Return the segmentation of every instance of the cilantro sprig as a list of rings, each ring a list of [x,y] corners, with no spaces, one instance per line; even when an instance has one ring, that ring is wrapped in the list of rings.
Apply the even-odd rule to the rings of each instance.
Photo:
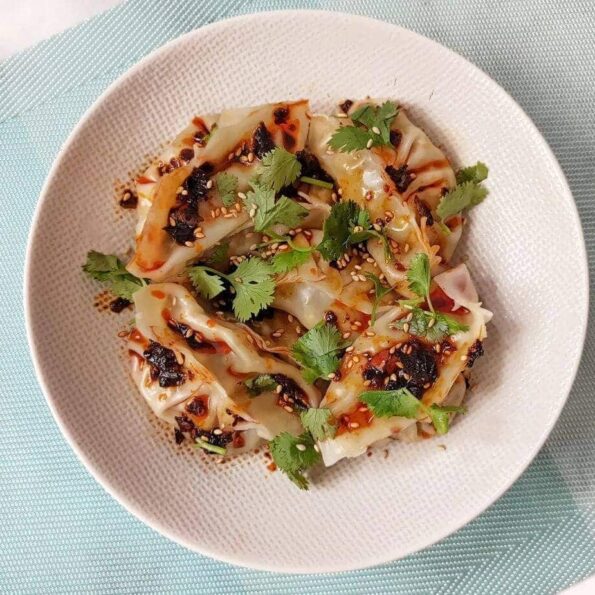
[[[320,244],[316,248],[326,261],[331,261],[339,259],[351,245],[360,243],[372,238],[380,239],[387,247],[387,238],[380,232],[373,228],[368,212],[360,207],[354,201],[347,201],[334,204],[329,215],[323,225],[323,238]]]
[[[124,264],[117,256],[105,254],[93,250],[88,252],[86,261],[82,268],[84,272],[94,279],[107,284],[111,292],[118,297],[132,301],[133,294],[147,284],[145,281],[133,275],[127,271]]]
[[[403,300],[400,303],[403,308],[409,311],[408,315],[393,322],[391,326],[416,336],[423,337],[434,343],[439,342],[447,336],[466,331],[470,328],[453,317],[434,311],[430,296],[431,273],[428,254],[418,252],[411,261],[407,274],[409,289],[418,296],[417,299]],[[420,304],[425,301],[430,311],[421,308]]]
[[[379,106],[366,103],[351,114],[351,119],[355,126],[342,126],[335,131],[328,143],[332,149],[345,152],[351,152],[368,148],[390,144],[390,126],[398,114],[399,108],[395,103],[388,101]]]
[[[220,172],[215,179],[217,190],[224,206],[229,207],[233,206],[236,202],[239,182],[238,177],[227,172]]]
[[[443,223],[450,217],[456,215],[481,203],[485,199],[488,194],[488,190],[481,184],[488,176],[488,168],[483,162],[478,162],[473,166],[467,167],[460,170],[456,174],[457,185],[444,196],[440,199],[436,212]]]
[[[283,432],[269,442],[269,449],[273,459],[278,468],[286,474],[300,489],[308,490],[308,482],[304,475],[304,471],[321,461],[321,456],[316,447],[314,439],[310,432],[305,432],[299,436],[295,436],[287,432]]]
[[[308,210],[295,201],[287,197],[282,196],[277,199],[275,197],[276,193],[274,189],[263,184],[259,180],[251,182],[252,190],[247,193],[246,197],[243,201],[254,223],[254,229],[259,232],[263,232],[268,230],[276,224],[281,224],[291,227],[297,226],[304,217],[308,214]]]
[[[271,375],[267,374],[261,374],[245,381],[244,384],[250,396],[254,397],[258,396],[264,392],[269,392],[275,390],[277,383]]]
[[[330,375],[335,373],[340,363],[340,353],[350,344],[343,340],[340,331],[334,326],[320,322],[295,342],[292,351],[293,357],[303,368],[302,373],[307,382],[312,383],[319,378],[328,379]]]
[[[207,299],[212,299],[226,289],[222,279],[228,280],[236,294],[232,303],[234,314],[238,320],[245,322],[270,305],[274,298],[275,285],[273,279],[273,273],[271,265],[260,258],[255,257],[242,261],[232,273],[226,274],[206,266],[193,266],[188,269],[189,276],[196,290]]]
[[[392,291],[392,288],[384,285],[378,276],[377,276],[372,273],[365,273],[365,277],[369,279],[373,283],[374,287],[374,301],[371,316],[370,326],[373,326],[376,320],[377,311],[379,304],[383,297]]]
[[[463,406],[441,406],[434,404],[428,407],[419,400],[406,388],[401,388],[396,390],[378,391],[366,391],[360,395],[360,400],[368,406],[375,416],[384,418],[396,416],[415,420],[420,414],[429,416],[438,434],[442,435],[448,432],[449,428],[450,413],[465,413],[468,409]]]
[[[332,415],[330,410],[327,408],[310,408],[306,411],[302,412],[300,416],[302,424],[305,430],[309,432],[315,440],[320,441],[334,437],[336,433],[336,427],[330,423]]]

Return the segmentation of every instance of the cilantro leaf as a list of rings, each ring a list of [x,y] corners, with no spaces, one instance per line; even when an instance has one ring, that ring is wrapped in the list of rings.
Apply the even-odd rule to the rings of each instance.
[[[196,266],[188,268],[188,273],[191,281],[196,290],[204,297],[207,299],[212,299],[222,292],[225,288],[219,272],[215,271],[216,274],[209,273],[206,267]]]
[[[142,287],[146,285],[145,281],[136,277],[127,271],[124,264],[119,258],[114,255],[109,255],[94,251],[89,251],[87,255],[87,259],[82,268],[84,272],[94,279],[107,284],[111,292],[118,297],[131,300],[134,293]]]
[[[236,203],[238,187],[238,177],[227,172],[220,172],[216,178],[216,187],[224,206],[228,207],[232,206]]]
[[[381,106],[376,106],[372,104],[365,104],[361,106],[351,114],[351,120],[357,126],[344,126],[335,131],[328,143],[332,149],[347,152],[378,146],[390,144],[390,127],[398,112],[398,107],[393,102],[387,101]]]
[[[272,269],[270,265],[258,257],[254,257],[243,261],[239,265],[228,277],[236,292],[233,302],[234,315],[243,323],[271,304],[274,298],[275,284],[272,278]]]
[[[422,404],[407,388],[401,388],[396,390],[389,390],[369,391],[363,392],[360,396],[360,400],[367,405],[370,410],[378,417],[390,417],[395,416],[415,419],[420,411]]]
[[[317,378],[326,378],[338,369],[340,361],[339,354],[348,344],[343,341],[339,330],[334,326],[320,322],[295,342],[292,353],[297,362],[303,367],[303,376],[309,383],[313,383]]]
[[[401,330],[407,329],[407,333],[421,337],[426,337],[429,341],[434,343],[439,342],[447,336],[453,335],[459,332],[465,332],[470,328],[466,325],[461,323],[454,318],[439,312],[430,312],[415,306],[407,308],[410,309],[411,319],[408,321],[406,316],[392,323],[392,326]]]
[[[259,183],[252,183],[253,190],[248,193],[244,202],[246,207],[251,213],[254,212],[254,230],[262,232],[277,224],[283,224],[289,227],[296,227],[304,217],[308,214],[308,210],[298,203],[289,198],[282,196],[275,202],[275,191]]]
[[[381,299],[386,295],[392,291],[392,288],[385,286],[379,278],[379,277],[371,273],[366,273],[365,275],[374,285],[375,297],[371,314],[370,326],[373,326],[376,320],[377,309]]]
[[[466,413],[467,408],[463,406],[441,406],[435,404],[425,408],[426,413],[428,414],[438,434],[441,435],[445,434],[449,431],[450,414],[455,413]]]
[[[235,292],[233,307],[234,314],[238,320],[245,322],[271,304],[274,298],[275,285],[272,277],[273,273],[271,265],[256,256],[249,259],[242,261],[234,271],[228,275],[206,266],[195,266],[189,268],[188,273],[191,280],[196,289],[207,299],[212,299],[225,289],[222,278],[227,280],[232,285]]]
[[[352,228],[356,225],[360,209],[354,201],[338,202],[332,206],[330,214],[324,222],[323,231],[323,238],[317,249],[323,257],[328,261],[337,260],[343,255],[349,243],[349,239]]]
[[[207,260],[208,264],[212,266],[222,266],[226,264],[228,260],[230,242],[223,242],[214,246]]]
[[[283,432],[269,442],[269,449],[273,459],[278,468],[282,471],[301,489],[308,490],[308,482],[302,473],[307,469],[319,462],[321,459],[321,455],[315,448],[315,443],[313,438],[308,431],[299,436],[295,436],[287,432]]]
[[[275,193],[279,192],[282,188],[291,184],[300,176],[301,170],[301,165],[296,156],[280,147],[276,148],[265,154],[262,160],[262,165],[259,173],[261,182],[272,189]]]
[[[279,274],[284,274],[306,263],[310,257],[312,251],[306,250],[290,250],[283,252],[279,252],[271,259],[271,265],[274,273]]]
[[[368,143],[372,140],[369,132],[360,128],[353,126],[342,126],[335,131],[328,142],[329,147],[335,150],[345,152],[351,152],[368,148]]]
[[[395,416],[415,419],[421,413],[429,416],[438,434],[448,433],[450,414],[455,413],[464,413],[468,410],[462,406],[441,406],[434,404],[428,407],[419,400],[405,387],[397,390],[379,391],[369,391],[361,394],[360,398],[377,417],[391,417]]]
[[[253,397],[257,396],[264,392],[269,392],[276,389],[277,383],[271,375],[267,374],[261,374],[259,375],[247,380],[243,382],[249,394]]]
[[[316,441],[321,441],[335,436],[336,431],[336,427],[330,424],[331,412],[328,408],[311,408],[305,411],[300,414],[302,424],[305,430],[309,432]]]
[[[431,280],[430,273],[430,267],[429,258],[426,253],[417,253],[411,261],[407,274],[409,289],[421,298],[428,298]]]
[[[441,199],[436,210],[437,214],[443,222],[450,217],[479,204],[487,197],[488,190],[480,183],[488,177],[488,169],[486,165],[479,161],[476,165],[461,169],[457,173],[457,185],[444,196]]]
[[[488,178],[488,167],[483,163],[478,161],[475,165],[460,169],[456,175],[457,184],[461,184],[467,182],[472,182],[478,184]]]

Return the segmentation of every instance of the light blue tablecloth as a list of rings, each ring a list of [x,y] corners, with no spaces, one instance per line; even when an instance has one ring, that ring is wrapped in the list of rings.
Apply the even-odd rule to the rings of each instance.
[[[591,1],[507,0],[364,0],[319,2],[304,0],[132,0],[80,26],[0,64],[0,255],[0,592],[121,592],[428,593],[552,593],[595,571],[595,400],[594,396],[595,338],[592,324],[578,378],[563,416],[538,458],[511,490],[475,522],[429,550],[383,567],[346,574],[315,576],[275,575],[233,567],[193,554],[161,537],[129,515],[94,482],[61,437],[35,379],[24,335],[21,288],[26,237],[41,186],[60,145],[84,112],[107,85],[148,52],[180,34],[223,17],[261,10],[308,7],[360,13],[393,22],[431,37],[469,58],[503,85],[527,111],[552,146],[565,171],[580,210],[591,259],[595,246],[595,3]],[[565,287],[560,287],[560,303],[563,308]]]

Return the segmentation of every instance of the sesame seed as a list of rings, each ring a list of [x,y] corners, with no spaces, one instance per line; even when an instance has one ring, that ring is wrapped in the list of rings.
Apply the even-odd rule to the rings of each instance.
[[[289,413],[291,413],[293,412],[293,408],[292,407],[287,405],[288,406],[284,406],[283,409]]]
[[[377,334],[373,331],[369,330],[365,332],[365,335],[368,337],[372,337],[376,335]]]
[[[380,134],[380,131],[378,127],[374,126],[373,128],[372,126],[372,132],[374,132],[376,134]]]
[[[394,346],[389,349],[389,354],[391,354],[391,355],[395,353],[395,349],[396,350]]]
[[[184,356],[183,354],[179,352],[175,352],[175,354],[176,360],[179,365],[183,365],[184,361]]]
[[[206,186],[207,189],[211,189],[213,186],[213,180],[211,179],[207,181]]]
[[[371,381],[369,380],[365,380],[363,384],[366,388],[367,387],[371,385]]]
[[[389,377],[391,381],[396,381],[397,379],[397,375],[393,373]]]
[[[362,267],[360,265],[356,265],[355,264],[354,269],[358,271],[361,270]]]
[[[405,253],[409,253],[408,252],[410,249],[410,245],[407,243],[406,243],[403,248]]]
[[[361,425],[359,423],[355,422],[350,422],[349,426],[352,428],[357,428]]]
[[[176,222],[174,218],[173,217],[169,217],[169,225],[173,227],[176,225]]]
[[[282,385],[278,384],[275,389],[277,394],[281,394],[281,393],[283,389]]]
[[[428,324],[428,328],[432,328],[434,325],[436,321],[436,318],[434,317],[432,318],[431,318]]]
[[[399,369],[404,369],[404,365],[401,361],[397,361],[397,363],[396,364]]]
[[[365,276],[362,274],[358,275],[358,277],[359,281],[364,282],[367,280]]]
[[[248,162],[252,163],[254,160],[254,154],[253,152],[249,152],[247,157],[248,161]]]
[[[218,217],[219,217],[221,213],[221,209],[217,207],[215,210],[215,216]]]
[[[249,213],[250,218],[254,218],[256,213],[256,207],[257,206],[253,205]]]
[[[303,444],[297,444],[296,447],[296,449],[302,452],[306,451],[307,449],[307,447]]]
[[[357,328],[358,326],[358,328],[362,326],[362,322],[360,321],[356,321],[353,323]]]
[[[335,117],[343,119],[348,117],[348,115],[342,112],[339,112],[335,114]]]
[[[277,329],[276,331],[272,333],[272,336],[276,338],[277,338],[281,337],[284,333],[285,332],[284,329]]]
[[[336,201],[338,197],[337,194],[338,193],[332,192],[331,195],[331,199]]]
[[[292,323],[294,322],[294,318],[293,315],[289,314],[288,316],[288,320],[291,324]]]
[[[342,196],[343,194],[343,189],[341,188],[340,187],[337,191],[339,196]]]
[[[184,189],[184,191],[183,189],[181,193],[183,196],[187,196],[188,195],[188,191]]]
[[[426,382],[423,386],[424,389],[428,389],[431,385],[431,384],[429,381],[427,384]]]
[[[228,160],[231,161],[234,159],[234,154],[232,151],[228,156]]]
[[[353,356],[353,360],[355,363],[359,363],[360,359],[360,357],[358,356]]]
[[[302,332],[302,330],[300,326],[296,326],[295,329],[297,334],[300,335]]]
[[[194,245],[192,241],[187,241],[183,244],[185,244],[185,246],[189,247],[193,247],[193,245]]]
[[[182,186],[179,186],[176,191],[176,194],[181,194],[183,190],[184,190]]]
[[[412,320],[413,316],[413,312],[410,312],[407,316],[405,320],[408,322],[410,322]]]
[[[319,448],[318,444],[314,444],[314,447],[313,447],[316,452],[320,452],[320,448]]]
[[[407,333],[409,332],[410,325],[407,323],[406,322],[403,326],[403,330],[406,334]]]
[[[221,435],[223,433],[221,429],[219,428],[217,428],[213,430],[213,434],[216,435]]]
[[[351,333],[349,332],[345,332],[342,334],[342,338],[345,339],[349,338],[349,337]],[[348,350],[351,349],[352,351],[352,347],[350,348],[348,348]]]
[[[234,205],[235,210],[239,213],[242,209],[242,205],[239,202]]]
[[[242,153],[242,147],[240,147],[236,150],[235,155],[237,157],[239,157]]]
[[[327,375],[327,378],[331,380],[335,379],[336,376],[335,373],[332,372]]]
[[[373,226],[372,226],[375,230],[380,232],[382,229],[382,228],[379,224],[375,223],[374,222]]]
[[[368,149],[372,147],[373,141],[372,139],[369,139],[366,144],[366,148],[368,148]]]
[[[408,381],[411,379],[411,376],[408,374],[404,372],[402,374],[404,379]]]
[[[353,360],[350,360],[347,365],[347,369],[351,369],[352,368],[354,364]]]
[[[349,353],[354,351],[354,349],[353,344],[345,349],[346,352]],[[349,336],[351,334],[349,333],[344,333],[343,338],[346,338],[345,335]]]
[[[434,350],[438,353],[440,353],[441,349],[441,345],[437,343],[434,346]]]
[[[237,195],[240,199],[245,200],[247,198],[246,194],[242,192],[238,192]]]
[[[462,355],[464,356],[461,356],[460,360],[462,361],[466,361],[468,359],[467,355]]]
[[[247,156],[245,155],[241,155],[240,158],[240,162],[245,163],[247,162]]]
[[[256,250],[257,248],[257,244],[252,244],[249,249],[252,251]]]
[[[210,211],[211,218],[215,218],[215,211],[213,210]]]

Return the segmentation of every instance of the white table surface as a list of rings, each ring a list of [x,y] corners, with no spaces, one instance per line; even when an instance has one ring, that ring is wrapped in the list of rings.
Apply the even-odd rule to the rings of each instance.
[[[120,3],[122,0],[23,0],[19,2],[14,0],[0,0],[0,61],[43,40],[84,21],[101,12]],[[595,575],[586,580],[564,591],[561,595],[595,595]]]

